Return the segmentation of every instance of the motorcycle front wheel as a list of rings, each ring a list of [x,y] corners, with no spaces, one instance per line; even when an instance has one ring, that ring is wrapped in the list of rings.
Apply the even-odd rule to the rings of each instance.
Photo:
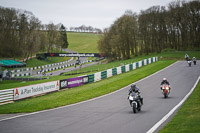
[[[137,109],[136,104],[137,103],[133,103],[132,107],[133,109],[133,113],[136,113],[137,111],[136,107]]]
[[[165,98],[169,97],[168,96],[165,92],[164,97]]]

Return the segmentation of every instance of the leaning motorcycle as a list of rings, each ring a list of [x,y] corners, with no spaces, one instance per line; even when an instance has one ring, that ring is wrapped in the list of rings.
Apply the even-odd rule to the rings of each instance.
[[[129,95],[129,97],[128,98],[133,111],[133,113],[135,113],[139,111],[141,111],[141,106],[142,106],[141,102],[137,93],[133,92]]]
[[[196,60],[193,60],[194,65],[196,65]]]
[[[190,66],[191,68],[192,61],[188,61],[189,68]]]
[[[170,88],[168,84],[164,84],[161,86],[162,92],[162,93],[164,96],[164,98],[167,98],[170,92]]]

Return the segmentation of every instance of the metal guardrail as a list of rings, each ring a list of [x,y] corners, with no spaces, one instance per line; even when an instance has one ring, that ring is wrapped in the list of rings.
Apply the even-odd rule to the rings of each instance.
[[[7,102],[12,102],[14,99],[14,90],[12,89],[8,89],[4,90],[0,90],[0,104]]]
[[[127,72],[131,70],[133,70],[148,64],[150,64],[157,61],[157,57],[153,57],[151,58],[150,58],[133,63],[121,66],[114,68],[109,69],[101,72],[99,72],[92,74],[86,75],[87,78],[88,76],[87,83],[91,83],[99,81],[110,77],[116,75]],[[19,95],[23,93],[18,93],[18,91],[19,89],[23,90],[24,88],[22,87],[23,88],[18,87],[20,88],[1,90],[0,91],[0,105],[15,101],[13,100],[16,100],[16,95],[20,96]],[[79,84],[80,82],[80,77],[74,77],[76,78],[66,79],[63,81],[66,82],[67,80],[68,84],[71,80],[71,87],[76,86],[83,85],[84,83]],[[52,85],[55,87],[53,91],[61,89],[60,82],[64,80],[58,80],[56,81],[50,81],[52,82],[56,82]],[[30,88],[29,89],[34,86],[36,88],[44,88],[45,84],[47,86],[48,83],[43,83],[41,84],[37,84],[30,86],[26,86]],[[21,96],[21,100],[22,99],[25,97]],[[36,92],[37,96],[39,93]],[[42,93],[44,93],[43,90]],[[36,86],[39,85],[41,86]],[[77,79],[77,83],[76,81]],[[48,93],[47,91],[46,93]],[[15,93],[17,94],[14,94]],[[29,97],[29,94],[28,95]]]

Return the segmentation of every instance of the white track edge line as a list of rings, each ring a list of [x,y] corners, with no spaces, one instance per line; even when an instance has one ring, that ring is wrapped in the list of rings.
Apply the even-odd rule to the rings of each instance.
[[[187,99],[192,93],[194,90],[200,79],[200,76],[199,76],[195,83],[193,87],[189,92],[176,106],[167,114],[159,121],[150,129],[145,133],[152,133],[164,122],[179,108]]]
[[[88,102],[99,99],[100,98],[108,96],[118,92],[126,88],[132,84],[132,83],[120,89],[105,95],[104,95],[94,98],[84,101],[68,105],[64,106],[51,109],[39,111],[26,114],[20,115],[18,115],[11,117],[3,119],[0,120],[0,122],[3,121],[4,121],[17,118],[21,117],[35,114],[39,113],[48,112],[46,111],[51,111],[64,108],[73,106]],[[177,63],[179,62],[177,60],[176,62],[166,67],[165,68],[158,71],[138,81],[137,81],[133,83],[138,83],[144,80],[145,79],[149,78],[154,75],[162,71],[163,71],[168,68]]]

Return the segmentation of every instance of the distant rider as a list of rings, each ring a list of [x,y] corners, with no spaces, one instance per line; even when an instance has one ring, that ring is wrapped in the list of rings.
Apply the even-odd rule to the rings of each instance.
[[[192,61],[196,61],[196,58],[194,57],[193,56]]]
[[[185,58],[187,62],[189,59],[189,58],[188,54],[185,54]]]
[[[194,57],[193,56],[192,61],[195,62],[196,65],[196,58]]]
[[[167,84],[169,87],[169,89],[171,89],[170,85],[166,78],[163,78],[162,82],[161,83],[161,89],[162,91],[162,86],[163,84]]]
[[[139,94],[141,93],[138,87],[137,88],[135,84],[132,84],[130,89],[129,90],[129,94],[127,95],[129,95],[133,92],[137,93],[141,102],[142,106],[143,104],[143,99],[141,95]]]

